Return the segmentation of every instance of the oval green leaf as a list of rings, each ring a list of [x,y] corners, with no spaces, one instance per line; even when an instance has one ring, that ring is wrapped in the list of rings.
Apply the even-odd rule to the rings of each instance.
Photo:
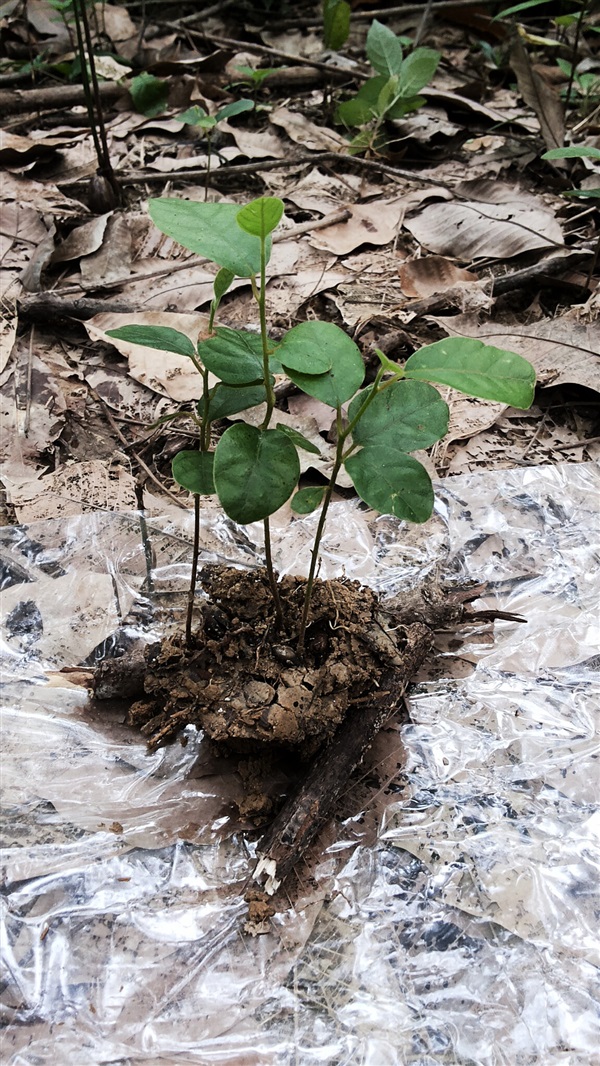
[[[215,493],[213,474],[214,453],[186,450],[178,453],[172,460],[172,473],[175,480],[180,486],[195,494],[202,495],[211,495]]]
[[[294,327],[286,333],[275,352],[283,367],[309,374],[323,374],[334,366],[338,347],[350,338],[334,324],[318,321],[305,321]]]
[[[130,325],[107,331],[106,336],[151,348],[194,358],[196,354],[194,345],[188,336],[170,327],[138,325]]]
[[[290,505],[293,512],[303,515],[311,513],[321,504],[326,490],[326,486],[311,486],[298,490],[293,497]]]
[[[436,389],[425,382],[407,379],[392,382],[374,397],[352,432],[353,441],[358,444],[389,444],[405,452],[429,447],[444,436],[448,429],[449,410]],[[371,387],[358,394],[349,405],[348,416],[350,422],[355,418],[368,395],[373,391]]]
[[[276,228],[280,221],[284,210],[284,204],[280,199],[273,197],[262,197],[253,201],[238,211],[236,218],[238,226],[247,233],[263,239]]]
[[[533,402],[536,376],[533,366],[518,354],[490,346],[477,339],[455,337],[444,339],[421,349],[407,359],[404,369],[407,378],[436,382],[450,386],[465,394],[507,404],[522,409],[529,408]]]
[[[218,327],[213,337],[199,343],[199,354],[204,366],[227,384],[252,384],[263,377],[262,341],[259,335],[226,327]]]
[[[319,448],[311,441],[298,431],[291,427],[278,422],[275,427],[287,435],[295,446],[313,454],[321,455]]]
[[[582,145],[573,145],[568,147],[549,150],[540,157],[545,160],[551,160],[567,158],[588,158],[600,160],[600,148]]]
[[[219,499],[227,515],[239,524],[246,524],[263,519],[278,510],[290,497],[299,479],[300,465],[296,449],[287,436],[278,430],[261,430],[243,423],[236,423],[227,430],[219,442],[215,451],[214,478]]]
[[[401,519],[423,524],[431,515],[434,502],[433,488],[427,471],[417,460],[401,451],[389,446],[371,444],[346,460],[345,467],[352,480],[359,495],[369,506],[383,514],[392,514]]]
[[[376,19],[374,19],[367,35],[366,48],[367,56],[372,66],[379,74],[388,76],[400,73],[403,62],[403,56],[402,47],[399,39],[391,30]]]
[[[299,354],[301,346],[305,358],[306,348],[304,343],[296,348],[295,342],[291,354],[289,348],[289,337],[302,327],[295,327],[286,334],[281,345],[275,351],[290,379],[304,392],[335,408],[352,397],[363,382],[365,370],[360,351],[357,346],[340,328],[332,323],[302,323],[301,325],[322,327],[318,329],[309,331],[314,338],[319,336],[321,345],[326,345],[314,354],[315,362],[324,358],[331,362],[331,368],[324,373],[307,373],[293,368],[287,359],[297,362],[303,357]]]
[[[217,263],[220,267],[225,267],[240,277],[254,277],[260,273],[260,242],[258,238],[241,230],[235,221],[240,209],[238,204],[193,202],[174,198],[150,199],[148,206],[151,217],[158,228],[186,248]],[[267,260],[270,254],[270,241],[267,245]]]
[[[221,121],[245,112],[253,110],[255,106],[253,101],[248,99],[243,98],[226,105],[216,113],[215,118],[217,123]]]
[[[236,387],[218,384],[209,391],[209,418],[211,422],[223,419],[266,402],[266,390],[264,385]],[[198,405],[198,413],[202,418],[203,405],[201,401]]]

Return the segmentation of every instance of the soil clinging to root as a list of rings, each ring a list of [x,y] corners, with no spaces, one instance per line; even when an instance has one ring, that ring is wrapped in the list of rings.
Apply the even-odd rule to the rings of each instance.
[[[193,648],[187,647],[181,634],[148,648],[144,687],[146,698],[133,704],[128,720],[142,729],[153,749],[171,740],[189,723],[203,730],[220,751],[250,754],[272,749],[295,750],[307,759],[331,736],[352,705],[371,699],[383,668],[393,663],[401,651],[402,627],[396,632],[380,612],[375,592],[349,580],[315,581],[305,649],[301,657],[295,649],[306,581],[290,576],[282,578],[279,587],[286,629],[278,631],[270,587],[265,570],[247,572],[221,566],[207,566],[202,572],[201,583],[208,598]]]

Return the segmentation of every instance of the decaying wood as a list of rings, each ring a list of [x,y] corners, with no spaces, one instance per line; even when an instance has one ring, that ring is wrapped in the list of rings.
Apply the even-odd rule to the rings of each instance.
[[[406,642],[402,665],[384,672],[379,689],[367,706],[353,707],[337,730],[330,744],[317,755],[298,792],[288,800],[258,845],[259,861],[254,872],[254,879],[262,883],[268,894],[273,894],[300,860],[308,847],[330,816],[339,796],[348,786],[349,777],[370,747],[374,738],[385,722],[401,705],[408,685],[430,650],[433,638],[431,630],[420,622],[405,628]]]
[[[55,85],[39,88],[20,90],[0,90],[0,111],[4,116],[31,113],[36,111],[62,109],[85,103],[83,86],[79,84],[70,85]],[[126,89],[123,85],[112,82],[106,82],[99,85],[99,90],[102,101],[108,103],[116,100],[124,95]]]

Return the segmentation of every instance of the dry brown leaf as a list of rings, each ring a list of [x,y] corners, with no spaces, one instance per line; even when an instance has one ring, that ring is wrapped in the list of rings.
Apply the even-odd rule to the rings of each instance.
[[[105,366],[101,365],[89,368],[84,367],[85,379],[107,406],[118,413],[123,418],[150,425],[163,416],[177,410],[177,406],[174,402],[139,383],[131,377],[123,366]]]
[[[82,285],[86,288],[93,288],[108,284],[126,275],[131,266],[132,246],[132,237],[126,216],[122,214],[117,214],[109,217],[102,244],[96,252],[83,258],[80,265]]]
[[[513,351],[530,360],[536,369],[540,385],[578,384],[600,392],[600,326],[597,322],[588,324],[558,318],[520,324],[491,323],[489,319],[481,320],[475,315],[461,315],[450,318],[433,319],[451,336],[473,337],[493,346]]]
[[[564,110],[557,91],[533,69],[523,41],[517,36],[514,41],[510,55],[510,63],[516,75],[519,91],[523,99],[534,111],[538,119],[543,139],[548,150],[563,146],[564,140]]]
[[[129,314],[118,314],[108,313],[97,315],[84,324],[91,339],[107,341],[129,359],[129,372],[133,378],[159,394],[168,396],[174,401],[185,402],[198,398],[201,392],[201,382],[197,371],[189,358],[112,338],[106,336],[106,331],[128,325],[155,325],[168,326],[186,334],[195,344],[201,332],[208,330],[208,315],[159,312],[142,312]]]
[[[28,292],[39,292],[42,288],[42,273],[52,260],[55,248],[54,240],[56,232],[55,224],[51,222],[47,233],[34,250],[26,266],[19,277],[22,285]]]
[[[313,247],[330,252],[336,255],[346,255],[364,244],[377,245],[385,245],[393,241],[397,234],[400,225],[403,208],[402,200],[400,197],[386,200],[379,199],[366,204],[349,206],[350,218],[345,222],[330,226],[325,230],[316,232],[310,238],[310,243]]]
[[[38,33],[46,37],[57,38],[65,38],[68,42],[68,31],[64,21],[57,10],[46,0],[28,0],[25,10],[27,20]]]
[[[23,478],[18,483],[7,477],[6,483],[11,501],[21,522],[29,522],[84,513],[98,509],[120,511],[136,510],[138,505],[135,489],[135,478],[116,461],[108,464],[100,460],[92,460],[87,462],[65,464],[56,471],[41,478]]]
[[[139,32],[125,7],[100,2],[94,5],[96,15],[99,25],[103,27],[105,33],[113,43],[121,42],[133,37]]]
[[[230,125],[228,122],[221,122],[218,128],[232,136],[240,153],[250,159],[261,159],[265,158],[284,159],[289,153],[289,146],[284,145],[280,136],[272,130],[268,129],[257,132]]]
[[[40,469],[42,465],[40,457],[60,435],[63,427],[66,403],[60,386],[46,364],[35,353],[31,353],[31,386],[29,390],[28,383],[30,374],[28,350],[24,341],[18,342],[14,361],[6,371],[0,392],[0,420],[2,427],[0,438],[0,458],[2,465],[2,478],[9,477],[14,481],[24,476],[30,478],[32,470]]]
[[[401,264],[399,271],[402,290],[407,297],[425,297],[442,292],[457,285],[461,282],[472,282],[478,280],[476,275],[441,256],[428,256]]]
[[[60,213],[61,217],[80,216],[88,213],[88,209],[80,201],[69,198],[59,191],[56,185],[49,182],[40,182],[24,176],[6,171],[2,176],[2,196],[5,201],[15,201],[37,211],[41,214],[52,212]]]
[[[39,216],[39,213],[26,202],[5,202],[2,211],[2,218],[0,236],[1,261],[6,265],[6,256],[13,242],[22,242],[27,245],[35,247],[47,236],[47,230]]]
[[[432,252],[468,261],[479,258],[507,259],[528,251],[564,246],[562,232],[554,216],[541,202],[535,207],[529,201],[523,204],[518,190],[513,190],[514,200],[500,203],[484,202],[474,200],[439,204],[431,203],[418,215],[405,220],[404,225],[421,244]]]
[[[0,165],[17,171],[27,169],[39,161],[52,159],[56,155],[57,149],[56,144],[52,144],[47,141],[43,143],[35,142],[28,138],[7,131],[3,129],[0,132]]]
[[[111,216],[112,211],[92,219],[73,229],[63,242],[56,247],[52,257],[53,263],[73,260],[96,252],[102,245],[108,221]]]
[[[347,148],[347,142],[344,137],[325,127],[318,126],[306,118],[300,112],[293,112],[285,107],[278,107],[269,115],[269,121],[278,126],[284,128],[290,139],[310,151],[324,151],[345,152]]]

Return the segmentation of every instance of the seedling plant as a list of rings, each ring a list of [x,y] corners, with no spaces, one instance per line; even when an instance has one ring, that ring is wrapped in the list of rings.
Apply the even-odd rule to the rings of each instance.
[[[379,365],[374,381],[364,389],[365,368],[359,348],[337,324],[307,320],[291,328],[277,343],[270,339],[267,326],[267,271],[273,234],[285,208],[280,198],[262,197],[242,207],[231,203],[198,203],[168,197],[149,201],[150,214],[158,228],[190,250],[218,264],[208,331],[194,343],[187,335],[169,327],[132,325],[109,331],[109,336],[189,357],[198,371],[200,398],[193,413],[198,429],[197,447],[178,452],[171,467],[176,481],[195,496],[195,528],[192,572],[186,629],[187,642],[193,644],[192,619],[199,547],[200,497],[216,494],[226,514],[239,525],[263,521],[266,564],[278,626],[285,627],[273,562],[269,518],[290,499],[292,511],[302,516],[320,508],[300,621],[296,633],[298,653],[303,653],[322,538],[338,474],[344,466],[360,498],[372,509],[420,524],[430,518],[435,500],[428,471],[411,453],[432,446],[448,432],[449,408],[432,383],[450,386],[466,394],[527,409],[533,401],[535,379],[534,367],[519,355],[471,339],[449,338],[419,349],[401,367],[377,350]],[[335,417],[336,447],[332,471],[326,486],[298,488],[300,469],[298,449],[318,454],[316,444],[277,420],[274,374],[286,374],[300,391],[328,405]],[[235,277],[249,279],[257,309],[259,331],[214,325],[220,303]],[[213,449],[213,425],[262,404],[265,410],[259,427],[238,420],[226,429]],[[211,386],[209,373],[218,380]]]
[[[387,120],[400,119],[421,106],[426,101],[418,94],[433,78],[441,57],[437,51],[423,47],[416,48],[405,57],[403,51],[403,41],[378,20],[374,20],[367,35],[366,48],[367,58],[377,74],[364,83],[354,97],[338,106],[336,116],[338,122],[350,128],[360,127],[360,132],[350,141],[349,148],[351,154],[380,152],[385,146],[384,126]]]
[[[205,200],[208,200],[208,190],[211,167],[212,149],[212,134],[220,122],[247,111],[254,110],[254,102],[247,99],[240,99],[222,107],[215,115],[209,115],[200,105],[194,105],[179,115],[179,119],[185,123],[203,131],[206,137],[207,147],[207,164],[205,182]]]

